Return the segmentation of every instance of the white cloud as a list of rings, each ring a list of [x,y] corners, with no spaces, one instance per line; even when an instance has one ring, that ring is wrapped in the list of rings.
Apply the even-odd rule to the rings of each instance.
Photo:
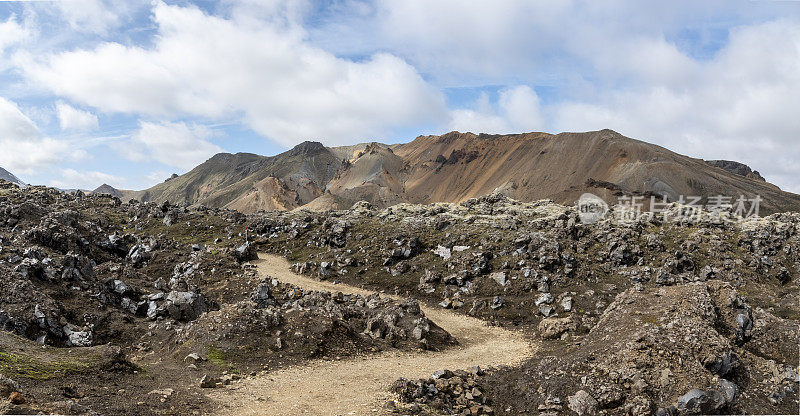
[[[0,22],[0,55],[1,57],[6,49],[23,41],[28,34],[28,30],[17,22],[15,16],[12,16],[4,22]]]
[[[118,10],[124,6],[124,2],[106,2],[102,0],[61,0],[50,4],[57,8],[73,30],[98,34],[105,34],[119,23],[120,18]]]
[[[19,61],[28,77],[36,83],[74,101],[112,112],[138,113],[161,116],[192,115],[216,118],[241,115],[254,130],[289,146],[306,139],[319,139],[331,144],[341,144],[384,134],[393,129],[415,124],[446,120],[443,96],[424,81],[414,68],[396,56],[380,53],[358,62],[342,59],[311,45],[304,40],[304,33],[298,26],[259,21],[242,17],[231,20],[206,15],[197,8],[172,6],[159,2],[154,6],[154,18],[160,34],[151,48],[126,46],[116,43],[105,43],[92,50],[79,50],[52,55],[43,60],[21,56]]]
[[[79,189],[92,191],[103,184],[108,184],[112,186],[117,187],[124,182],[124,179],[116,176],[101,172],[95,171],[78,171],[74,169],[61,169],[57,178],[50,181],[47,185],[64,189]]]
[[[16,174],[32,174],[49,167],[67,158],[75,159],[85,156],[85,152],[71,148],[66,142],[44,137],[34,123],[20,111],[16,104],[0,96],[0,150],[0,166]]]
[[[666,77],[612,91],[595,100],[574,100],[557,106],[553,123],[555,130],[591,130],[610,128],[632,137],[657,143],[678,152],[708,159],[731,159],[746,163],[780,186],[795,192],[800,191],[800,167],[796,161],[800,151],[800,142],[797,137],[800,127],[796,109],[800,99],[800,24],[789,21],[777,21],[738,28],[730,33],[729,43],[708,62],[695,62],[691,71],[679,82]]]
[[[500,91],[497,105],[492,105],[487,94],[482,94],[471,109],[458,109],[451,111],[451,120],[448,129],[462,131],[471,131],[475,133],[488,133],[499,134],[538,131],[545,130],[546,126],[540,104],[540,100],[535,91],[528,86],[522,85]]]
[[[134,134],[129,142],[119,149],[123,155],[132,160],[137,161],[151,158],[168,166],[176,167],[184,170],[188,170],[203,162],[217,153],[224,152],[222,148],[211,143],[207,140],[213,135],[209,129],[199,126],[188,126],[184,123],[167,123],[159,124],[147,122],[140,123],[140,129]]]
[[[57,102],[56,105],[57,116],[62,130],[73,130],[84,131],[93,130],[98,128],[98,119],[96,115],[88,111],[75,108],[63,102]]]

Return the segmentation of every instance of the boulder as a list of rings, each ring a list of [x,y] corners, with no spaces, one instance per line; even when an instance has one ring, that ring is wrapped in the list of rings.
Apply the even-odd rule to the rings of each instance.
[[[191,321],[195,319],[205,312],[209,311],[209,305],[204,296],[194,292],[189,292],[171,291],[167,296],[166,302],[163,308],[171,318],[180,321]]]
[[[588,393],[584,390],[580,390],[573,395],[568,397],[568,408],[578,414],[578,416],[591,416],[597,413],[598,402]]]
[[[557,338],[566,332],[576,329],[576,325],[569,316],[564,318],[545,318],[539,323],[538,328],[541,337],[545,339],[553,339]]]
[[[234,257],[240,262],[245,262],[259,259],[256,250],[248,241],[234,250]]]
[[[693,389],[688,392],[679,398],[677,402],[677,408],[684,414],[690,415],[711,414],[715,414],[726,405],[725,395],[716,390],[707,390]]]

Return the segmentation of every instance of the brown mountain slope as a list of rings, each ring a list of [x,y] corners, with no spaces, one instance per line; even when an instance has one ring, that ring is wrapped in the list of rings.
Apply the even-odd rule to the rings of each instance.
[[[394,152],[408,163],[405,185],[406,194],[411,202],[458,201],[486,194],[502,187],[510,197],[521,200],[553,199],[557,202],[571,204],[584,192],[592,192],[616,203],[616,194],[666,195],[670,201],[677,201],[680,197],[724,195],[738,197],[760,195],[764,200],[761,207],[769,211],[800,210],[800,196],[781,191],[773,185],[710,166],[703,161],[677,154],[659,146],[628,138],[610,130],[592,132],[550,134],[538,133],[499,136],[452,132],[441,136],[423,136],[409,143],[394,146]]]
[[[621,195],[665,196],[671,201],[678,201],[680,197],[701,196],[704,202],[713,195],[762,197],[762,213],[800,209],[800,196],[782,191],[775,186],[759,179],[737,164],[712,164],[672,152],[662,147],[625,137],[610,130],[583,133],[492,135],[453,132],[438,136],[421,136],[409,143],[387,146],[376,142],[327,149],[319,143],[305,142],[291,150],[273,157],[244,154],[219,154],[186,174],[139,193],[141,199],[234,208],[247,213],[262,209],[304,209],[321,210],[346,208],[363,199],[381,208],[401,202],[427,203],[434,202],[456,202],[498,191],[519,200],[552,199],[558,203],[573,204],[583,192],[592,192],[615,204]]]
[[[245,153],[229,154],[223,153],[217,155],[185,174],[144,191],[140,191],[135,196],[145,201],[168,202],[182,204],[201,204],[213,207],[230,207],[250,212],[262,209],[290,209],[307,203],[322,194],[324,187],[341,168],[342,162],[338,157],[320,143],[305,142],[288,151],[272,157],[267,157]]]

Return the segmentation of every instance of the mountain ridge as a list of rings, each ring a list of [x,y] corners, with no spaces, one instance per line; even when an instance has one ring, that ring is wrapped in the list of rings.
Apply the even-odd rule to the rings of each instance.
[[[10,172],[1,167],[0,168],[0,179],[17,184],[21,186],[25,186],[25,183],[22,181],[20,179]]]
[[[363,199],[379,208],[401,203],[457,202],[495,192],[523,201],[551,199],[559,203],[572,204],[585,192],[593,192],[611,204],[626,195],[666,197],[670,201],[677,201],[682,197],[699,196],[706,202],[709,196],[724,195],[732,198],[761,196],[764,212],[800,210],[800,195],[782,191],[746,165],[730,161],[707,161],[679,154],[657,145],[626,137],[612,130],[605,129],[591,132],[553,134],[538,132],[498,135],[451,132],[441,135],[420,136],[407,143],[389,145],[373,142],[337,147],[326,147],[318,142],[304,142],[287,151],[274,156],[262,156],[249,153],[219,153],[185,174],[143,191],[123,192],[125,196],[150,201],[232,208],[241,211],[310,209],[314,210],[344,209]]]

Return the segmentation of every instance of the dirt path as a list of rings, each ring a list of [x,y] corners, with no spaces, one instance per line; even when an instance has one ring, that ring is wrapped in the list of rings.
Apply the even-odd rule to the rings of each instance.
[[[245,379],[226,388],[211,392],[209,396],[220,404],[218,414],[235,415],[368,415],[381,414],[381,404],[389,397],[388,386],[400,377],[412,379],[428,377],[438,369],[463,369],[475,365],[485,366],[515,365],[533,353],[533,347],[521,334],[501,328],[487,326],[483,321],[442,309],[423,307],[424,313],[432,320],[450,333],[459,341],[460,345],[441,352],[387,352],[365,357],[356,357],[338,361],[313,361],[307,365],[288,368],[251,379]],[[319,281],[293,273],[284,257],[272,255],[260,255],[260,260],[256,262],[260,274],[307,289],[358,294],[369,294],[373,292],[346,285]]]

